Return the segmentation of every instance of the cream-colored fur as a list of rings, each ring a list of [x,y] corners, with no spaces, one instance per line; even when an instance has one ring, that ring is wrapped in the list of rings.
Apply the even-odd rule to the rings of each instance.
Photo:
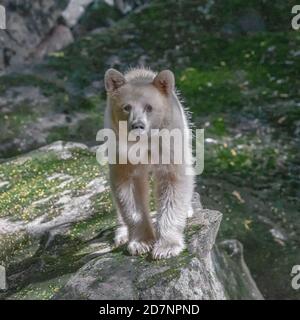
[[[187,169],[192,170],[191,164],[192,154],[188,145],[187,150],[188,158],[183,164],[156,164],[152,165],[142,164],[110,164],[110,179],[111,187],[118,213],[118,227],[116,231],[115,240],[117,246],[128,242],[128,250],[133,255],[145,253],[152,250],[152,254],[155,259],[164,258],[178,255],[184,249],[184,230],[187,216],[191,216],[191,201],[194,185],[193,175],[187,175]],[[118,138],[118,121],[128,121],[128,129],[139,127],[134,130],[141,134],[149,134],[151,129],[178,129],[187,134],[184,130],[188,128],[188,122],[185,113],[176,93],[174,76],[171,71],[166,70],[156,74],[149,70],[141,68],[131,70],[124,75],[113,69],[109,69],[105,75],[105,84],[107,92],[107,106],[105,114],[105,127],[114,130]],[[153,226],[148,207],[149,199],[148,180],[150,172],[154,174],[156,186],[157,209],[158,213],[156,227]]]

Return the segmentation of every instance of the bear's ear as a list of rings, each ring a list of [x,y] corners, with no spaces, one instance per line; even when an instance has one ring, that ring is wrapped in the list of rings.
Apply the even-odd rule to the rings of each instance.
[[[114,69],[108,69],[105,74],[105,87],[107,92],[110,92],[116,90],[125,84],[126,81],[125,80],[124,76],[118,71]]]
[[[175,87],[175,78],[173,72],[172,72],[169,70],[163,70],[157,75],[153,81],[153,85],[161,92],[166,95],[170,95],[174,89]]]

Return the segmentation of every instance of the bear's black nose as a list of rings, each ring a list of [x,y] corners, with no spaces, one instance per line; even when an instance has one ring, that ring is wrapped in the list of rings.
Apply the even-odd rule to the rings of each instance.
[[[145,124],[141,122],[137,122],[133,124],[132,123],[132,128],[133,130],[138,129],[144,130],[145,128]]]

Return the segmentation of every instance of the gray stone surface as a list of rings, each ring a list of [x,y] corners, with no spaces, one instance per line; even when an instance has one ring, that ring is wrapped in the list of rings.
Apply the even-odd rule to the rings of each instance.
[[[19,1],[17,0],[5,0],[1,2],[6,9],[6,29],[0,33],[0,70],[12,65],[14,65],[26,62],[35,51],[42,41],[51,31],[56,25],[61,13],[67,1],[51,0],[32,1],[28,0]]]
[[[54,297],[54,299],[89,299],[93,300],[110,299],[194,299],[202,300],[247,299],[262,299],[262,296],[255,284],[243,259],[241,244],[234,240],[223,243],[219,246],[215,246],[215,240],[222,217],[221,213],[201,208],[200,202],[194,202],[194,209],[195,215],[188,221],[187,236],[187,250],[177,257],[161,261],[153,261],[149,256],[137,257],[129,257],[124,249],[117,249],[100,254],[81,268]]]
[[[68,5],[64,11],[62,12],[62,16],[69,27],[71,27],[75,26],[80,18],[83,14],[85,10],[86,7],[94,1],[95,0],[70,0]]]
[[[69,28],[63,25],[58,25],[54,27],[54,28],[48,36],[44,39],[42,41],[36,49],[34,53],[34,57],[41,59],[42,58],[50,53],[58,51],[62,49],[72,43],[74,40],[73,34]]]

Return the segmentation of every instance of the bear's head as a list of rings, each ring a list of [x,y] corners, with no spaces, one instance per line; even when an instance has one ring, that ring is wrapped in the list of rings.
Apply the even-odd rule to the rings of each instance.
[[[140,77],[139,76],[128,79],[121,73],[114,69],[109,69],[105,75],[105,86],[112,110],[112,119],[116,124],[120,121],[127,121],[128,131],[137,135],[148,134],[151,129],[160,129],[164,127],[164,123],[170,110],[171,104],[172,94],[175,89],[175,79],[173,73],[168,70],[161,71],[154,78]]]

